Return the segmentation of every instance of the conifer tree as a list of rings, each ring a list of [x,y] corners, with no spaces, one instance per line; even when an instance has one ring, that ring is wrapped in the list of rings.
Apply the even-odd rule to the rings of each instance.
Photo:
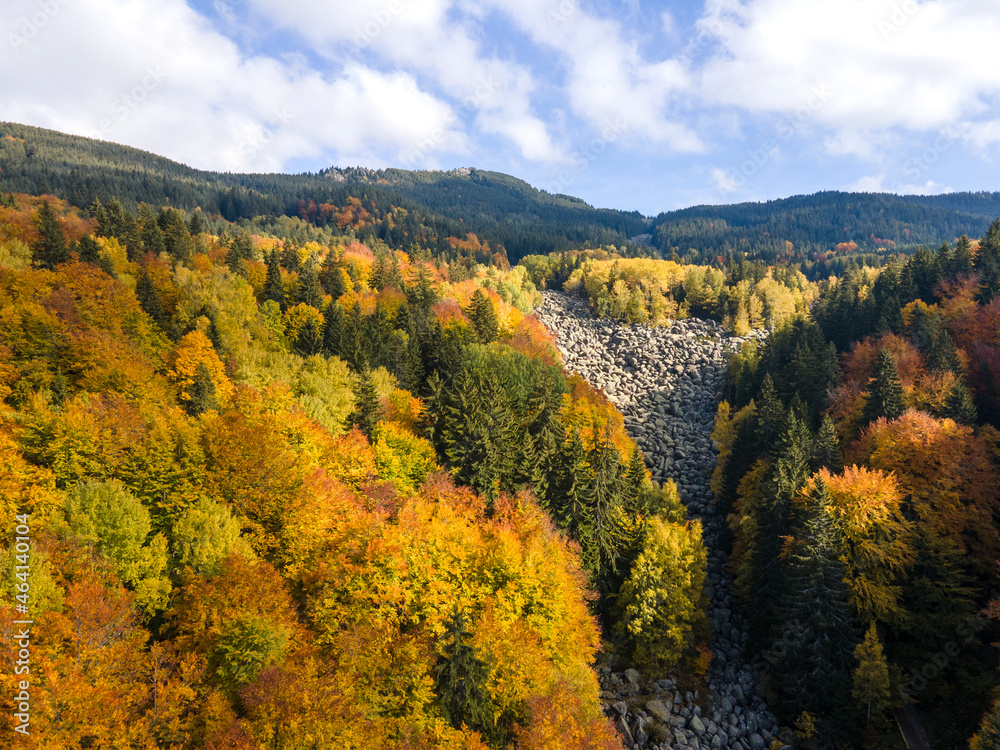
[[[975,268],[980,274],[979,292],[976,299],[982,304],[989,304],[1000,291],[1000,218],[992,223],[984,237],[980,239],[978,251],[975,262]]]
[[[342,339],[344,328],[344,314],[342,306],[334,300],[327,308],[324,315],[324,325],[322,337],[322,347],[324,354],[330,357],[342,357]]]
[[[313,318],[308,318],[302,326],[294,343],[294,347],[296,351],[304,356],[310,356],[319,353],[323,347],[323,331],[317,324]]]
[[[310,264],[300,278],[298,293],[298,302],[309,305],[317,309],[322,306],[323,290],[314,264]]]
[[[283,249],[280,258],[280,263],[287,271],[298,273],[301,269],[301,262],[297,247],[294,241],[291,238],[283,240]]]
[[[348,424],[357,425],[360,430],[370,442],[374,441],[378,423],[381,417],[381,406],[370,371],[365,367],[359,374],[354,388],[355,406],[354,410],[348,418]]]
[[[195,379],[190,387],[190,399],[187,404],[188,412],[194,416],[199,415],[209,410],[218,408],[216,387],[207,365],[203,362],[198,362]]]
[[[958,422],[969,425],[975,425],[978,418],[978,413],[967,388],[963,382],[958,379],[953,386],[946,399],[943,415]]]
[[[812,467],[815,471],[823,467],[835,474],[840,472],[843,467],[843,459],[839,441],[833,421],[829,415],[824,415],[814,445]]]
[[[786,427],[787,412],[776,392],[770,373],[766,373],[764,377],[759,394],[754,400],[756,407],[756,420],[759,427],[758,433],[761,446],[767,446],[772,452],[777,443],[778,437],[782,434]]]
[[[277,250],[270,252],[267,261],[267,273],[264,288],[264,299],[276,302],[283,311],[286,309],[286,301],[280,265]]]
[[[107,213],[99,199],[95,199],[91,205],[89,210],[91,214],[97,222],[96,236],[110,237],[114,236],[108,221]]]
[[[329,293],[335,302],[342,296],[346,290],[343,277],[343,264],[341,259],[338,255],[335,248],[331,248],[319,274],[319,278],[322,286],[328,295]]]
[[[973,269],[972,245],[967,235],[962,235],[956,244],[956,248],[952,257],[952,275],[970,273]]]
[[[78,245],[78,254],[80,261],[96,265],[100,262],[100,246],[89,233],[80,238]]]
[[[162,209],[158,219],[158,223],[163,234],[166,251],[176,260],[183,263],[190,259],[193,251],[193,245],[187,225],[178,211],[171,209]]]
[[[196,236],[206,231],[207,231],[201,210],[198,208],[191,212],[188,224],[189,231],[192,236]]]
[[[805,712],[836,712],[843,709],[848,693],[848,684],[854,644],[854,621],[844,580],[847,571],[840,556],[839,540],[829,507],[832,501],[823,479],[817,478],[813,490],[799,502],[790,527],[792,540],[786,553],[784,582],[779,599],[778,614],[782,622],[798,624],[796,634],[788,639],[787,652],[775,671],[773,681],[790,716]]]
[[[874,621],[869,627],[864,639],[853,651],[858,664],[853,674],[853,684],[852,695],[859,705],[865,712],[869,725],[873,721],[878,725],[884,723],[886,713],[891,706],[891,691],[888,665],[880,641]]]
[[[905,410],[902,387],[893,356],[883,347],[879,352],[869,387],[869,393],[863,413],[863,422],[866,424],[883,417],[890,421],[899,418]]]
[[[494,304],[480,287],[474,294],[469,307],[466,312],[473,325],[478,340],[482,343],[490,343],[496,341],[499,335],[499,326]]]
[[[249,233],[244,230],[238,233],[232,240],[227,257],[227,264],[233,272],[242,275],[246,275],[246,267],[245,263],[253,259],[253,246],[252,239]]]
[[[459,611],[448,625],[444,641],[445,648],[436,670],[435,691],[440,701],[443,714],[450,724],[457,729],[466,726],[478,732],[491,748],[502,748],[507,746],[512,737],[513,717],[507,712],[501,712],[495,704],[487,688],[490,669],[476,654],[463,612]]]
[[[146,252],[150,252],[156,255],[166,251],[166,244],[160,227],[148,204],[143,203],[140,207],[138,220],[140,237],[143,248]]]
[[[159,295],[148,272],[144,269],[139,275],[136,281],[135,293],[140,305],[143,309],[157,325],[165,330],[167,321]]]
[[[34,243],[32,249],[36,265],[42,268],[52,269],[57,265],[69,261],[69,252],[64,232],[58,221],[57,214],[48,201],[44,201],[38,211],[36,222],[40,238]]]

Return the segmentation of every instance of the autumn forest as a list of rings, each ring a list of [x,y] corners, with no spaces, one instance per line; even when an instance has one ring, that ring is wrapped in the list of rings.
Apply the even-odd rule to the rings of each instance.
[[[535,191],[507,176],[359,171],[297,178],[198,174],[139,151],[129,172],[128,150],[4,123],[0,165],[0,645],[0,690],[8,707],[30,692],[30,734],[9,709],[0,720],[4,746],[31,748],[259,749],[414,748],[622,749],[624,732],[601,675],[631,669],[699,694],[699,716],[717,708],[707,682],[716,636],[708,616],[707,544],[685,488],[655,472],[612,398],[564,363],[557,338],[536,315],[547,290],[577,299],[607,325],[660,328],[685,319],[711,320],[734,341],[710,434],[717,461],[703,471],[726,527],[725,568],[748,627],[744,651],[779,727],[761,748],[904,748],[899,717],[914,716],[934,748],[1000,749],[1000,222],[951,207],[842,194],[726,209],[729,224],[708,223],[709,209],[649,219]],[[829,237],[808,223],[845,209],[858,220],[858,235]],[[918,242],[873,242],[876,221]],[[30,623],[30,672],[15,670],[24,652],[15,635]],[[475,202],[452,201],[447,191],[465,183]]]

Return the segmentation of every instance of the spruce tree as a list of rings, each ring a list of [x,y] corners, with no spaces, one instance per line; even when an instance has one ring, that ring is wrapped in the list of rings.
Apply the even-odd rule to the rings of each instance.
[[[38,211],[36,222],[40,238],[34,243],[32,250],[36,265],[42,268],[50,269],[69,260],[69,252],[64,232],[58,221],[57,214],[48,201],[44,201]]]
[[[165,329],[167,322],[163,307],[158,293],[148,272],[144,269],[136,280],[135,294],[142,308],[159,327]]]
[[[78,256],[80,261],[96,265],[100,262],[100,247],[96,241],[89,233],[80,238],[78,245]]]
[[[791,542],[784,556],[785,575],[777,609],[780,622],[797,624],[796,634],[786,643],[787,653],[775,669],[773,683],[782,699],[781,704],[791,717],[805,712],[835,713],[843,709],[847,700],[855,636],[855,624],[845,582],[846,569],[840,555],[840,541],[829,509],[831,498],[822,478],[816,478],[814,488],[797,506],[790,525]]]
[[[191,235],[196,236],[206,231],[207,231],[201,210],[196,208],[191,214],[188,223],[188,228]]]
[[[279,260],[277,251],[272,251],[269,255],[267,261],[267,271],[264,289],[264,299],[275,301],[283,312],[286,308],[286,301]]]
[[[302,304],[306,304],[318,309],[322,306],[323,290],[314,264],[310,264],[304,271],[300,277],[298,293],[298,302]]]
[[[973,259],[971,242],[967,235],[962,235],[956,244],[956,248],[952,257],[952,266],[951,264],[952,275],[971,273],[973,269]]]
[[[322,336],[322,349],[324,354],[329,357],[342,357],[342,339],[344,328],[344,315],[342,306],[334,300],[327,308],[324,314],[324,324]]]
[[[472,635],[467,629],[464,613],[460,610],[448,625],[444,641],[445,647],[436,669],[435,689],[445,718],[456,729],[467,727],[478,732],[490,748],[506,748],[513,737],[512,733],[515,717],[510,710],[501,711],[492,699],[488,687],[490,672],[489,666],[478,657],[472,643]]]
[[[979,731],[971,740],[969,744],[970,750],[1000,750],[1000,700],[998,700],[987,713],[984,718]]]
[[[381,417],[381,406],[370,371],[366,367],[358,375],[354,388],[355,407],[348,419],[348,425],[356,425],[369,441],[373,443],[378,423]]]
[[[905,410],[901,383],[893,356],[883,347],[879,352],[872,377],[869,386],[869,394],[863,412],[863,423],[867,424],[883,417],[891,421],[899,418]]]
[[[970,425],[976,425],[978,413],[967,388],[963,382],[958,379],[953,386],[946,399],[943,415],[960,423]]]
[[[242,275],[246,275],[246,262],[253,260],[253,243],[250,234],[246,231],[242,230],[233,239],[230,246],[226,261],[230,269],[235,273]]]
[[[833,421],[829,415],[824,415],[814,445],[812,466],[814,470],[825,468],[835,474],[840,472],[843,467],[843,459],[839,441]]]
[[[199,362],[190,392],[190,398],[187,405],[188,411],[191,415],[196,416],[218,407],[216,388],[207,365],[203,362]]]
[[[138,219],[140,240],[144,251],[157,255],[167,250],[163,235],[156,218],[148,204],[140,204]]]
[[[323,347],[323,331],[313,318],[308,318],[302,326],[298,334],[294,343],[294,347],[297,352],[304,356],[310,356],[319,353]]]
[[[975,262],[975,268],[980,274],[979,292],[976,299],[982,304],[989,304],[1000,291],[1000,219],[996,219],[990,226],[985,236],[980,239],[978,251]]]
[[[343,264],[335,249],[331,248],[319,274],[319,279],[324,290],[332,297],[334,301],[338,300],[346,291],[342,270]]]
[[[193,243],[187,225],[178,211],[171,209],[163,209],[158,219],[158,223],[162,232],[167,253],[176,260],[183,263],[189,260],[193,252]]]
[[[280,263],[287,271],[298,273],[301,269],[301,262],[296,243],[290,238],[283,241],[283,249],[280,258]]]
[[[478,340],[482,343],[490,343],[496,341],[499,336],[499,325],[494,304],[480,287],[474,294],[470,305],[466,312],[473,325]]]

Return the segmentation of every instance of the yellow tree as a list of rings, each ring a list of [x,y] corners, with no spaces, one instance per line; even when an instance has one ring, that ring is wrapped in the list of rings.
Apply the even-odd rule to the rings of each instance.
[[[211,399],[205,397],[206,390],[211,392],[217,405],[226,403],[233,392],[233,386],[226,374],[225,368],[208,337],[198,329],[187,334],[179,340],[171,357],[171,367],[169,375],[178,388],[180,400],[190,407],[197,405],[199,401],[209,402]]]

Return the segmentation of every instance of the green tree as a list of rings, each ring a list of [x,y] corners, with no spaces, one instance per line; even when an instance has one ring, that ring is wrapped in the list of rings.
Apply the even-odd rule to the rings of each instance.
[[[682,655],[693,646],[695,629],[704,624],[705,615],[701,603],[706,575],[707,553],[702,541],[702,530],[699,522],[681,524],[653,517],[647,525],[644,546],[620,592],[617,606],[620,612],[615,626],[628,645],[634,662],[639,667],[657,671],[675,664]]]
[[[490,343],[497,340],[499,335],[499,326],[495,307],[493,302],[481,288],[476,290],[469,307],[466,312],[473,325],[478,340],[482,343]]]
[[[263,293],[265,300],[271,300],[278,304],[283,312],[286,308],[285,292],[282,279],[281,268],[277,251],[275,250],[268,255],[267,262],[267,270],[265,283]]]
[[[105,482],[89,481],[78,484],[66,499],[64,511],[67,531],[82,542],[91,544],[109,560],[122,581],[134,589],[137,604],[149,613],[163,609],[167,604],[171,587],[165,574],[168,558],[166,538],[160,533],[147,540],[151,529],[150,514],[138,499],[120,481],[110,480]]]
[[[44,201],[38,211],[36,219],[36,224],[39,234],[38,240],[33,244],[32,249],[35,261],[39,267],[50,269],[69,260],[69,252],[64,232],[58,221],[57,214],[48,201]]]
[[[208,667],[222,691],[232,699],[236,698],[238,690],[253,681],[264,668],[282,660],[288,643],[288,635],[284,629],[254,615],[243,615],[225,625],[208,657]]]
[[[365,367],[359,374],[354,388],[355,406],[354,410],[348,418],[348,424],[356,425],[369,441],[373,441],[378,423],[381,417],[381,404],[370,371]]]
[[[975,260],[975,268],[980,274],[979,292],[977,298],[981,304],[989,304],[1000,291],[1000,218],[992,223],[985,236],[980,239],[978,253]]]
[[[978,413],[967,388],[961,380],[955,382],[946,399],[943,415],[963,424],[975,425],[978,417]]]
[[[82,236],[78,244],[78,253],[80,261],[96,265],[100,262],[100,247],[90,234]]]
[[[864,639],[854,650],[854,657],[859,662],[853,674],[853,684],[852,695],[862,709],[866,711],[868,724],[872,722],[873,714],[877,725],[884,723],[886,713],[891,706],[891,690],[888,666],[874,621],[869,627]]]
[[[344,325],[344,314],[342,306],[334,299],[327,308],[324,314],[324,324],[322,336],[322,347],[324,354],[331,357],[335,356],[340,357],[342,353]]]
[[[489,678],[489,667],[477,655],[471,643],[471,635],[467,628],[464,614],[460,610],[450,622],[443,643],[443,653],[436,668],[435,690],[444,716],[453,727],[460,728],[464,725],[478,732],[489,746],[498,750],[507,747],[513,736],[513,729],[517,717],[507,712],[499,711],[486,686]]]
[[[234,519],[229,508],[203,496],[182,514],[171,529],[172,547],[174,555],[181,565],[190,567],[196,572],[207,577],[212,577],[218,572],[220,564],[231,552],[243,550],[244,546],[240,538],[241,526],[238,520]]]
[[[310,264],[304,271],[300,280],[298,292],[298,302],[306,304],[318,309],[322,308],[323,290],[314,264]]]
[[[883,417],[890,421],[899,418],[905,411],[902,386],[893,356],[883,347],[879,352],[872,377],[869,384],[869,394],[863,412],[863,422],[866,424]]]
[[[845,582],[846,568],[840,556],[839,539],[830,509],[830,493],[821,478],[817,478],[813,490],[800,498],[790,526],[791,543],[784,555],[784,583],[776,610],[781,622],[798,624],[795,634],[788,638],[786,654],[775,669],[773,682],[782,699],[781,704],[791,717],[803,711],[837,712],[843,709],[848,693],[847,679],[852,663],[854,622]]]
[[[190,388],[190,398],[187,403],[187,409],[191,415],[196,416],[210,410],[217,409],[218,405],[216,386],[206,362],[199,362],[197,368],[194,380]]]
[[[242,275],[246,275],[246,262],[253,260],[253,243],[250,234],[246,231],[242,229],[233,239],[228,252],[226,261],[230,269],[235,273]]]
[[[843,467],[843,459],[839,441],[833,421],[829,415],[824,415],[814,444],[812,467],[815,471],[823,467],[835,474],[840,472]]]
[[[135,294],[142,308],[158,326],[165,330],[167,323],[167,319],[158,293],[148,272],[144,269],[139,275],[136,281]]]
[[[998,700],[987,713],[984,718],[979,731],[970,741],[969,746],[971,750],[1000,750],[1000,700]]]

